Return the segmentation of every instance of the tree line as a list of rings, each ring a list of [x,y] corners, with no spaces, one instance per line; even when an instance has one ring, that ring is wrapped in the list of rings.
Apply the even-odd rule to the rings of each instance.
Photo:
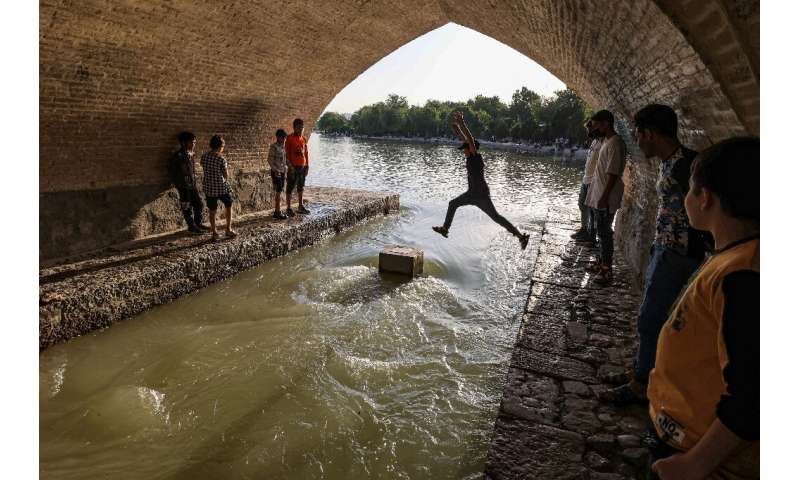
[[[353,134],[375,136],[389,135],[411,137],[452,137],[450,125],[452,113],[457,110],[463,111],[466,122],[474,135],[479,138],[537,143],[550,143],[559,138],[564,138],[573,143],[583,142],[587,138],[582,124],[589,115],[589,108],[576,93],[569,89],[556,91],[552,97],[544,97],[523,86],[514,93],[510,104],[506,104],[496,96],[489,97],[481,95],[464,102],[429,100],[422,106],[409,105],[406,97],[390,94],[384,101],[365,106],[353,113],[349,120],[342,113],[326,112],[318,121],[315,128],[322,133]]]

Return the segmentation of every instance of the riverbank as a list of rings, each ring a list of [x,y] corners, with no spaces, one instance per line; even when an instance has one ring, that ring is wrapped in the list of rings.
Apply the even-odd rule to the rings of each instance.
[[[486,464],[486,477],[493,480],[519,478],[623,480],[629,478],[642,478],[648,453],[638,438],[649,422],[645,406],[615,408],[599,403],[596,393],[608,387],[602,380],[610,374],[623,375],[634,352],[635,331],[634,324],[640,300],[640,289],[627,266],[616,257],[614,283],[607,287],[596,287],[584,269],[596,249],[578,246],[569,236],[579,226],[574,209],[554,208],[549,211],[543,228],[526,308],[514,348]]]
[[[493,142],[488,140],[478,139],[483,149],[493,149],[533,155],[532,156],[553,158],[570,165],[583,166],[585,162],[588,150],[584,148],[577,149],[565,148],[559,148],[553,145],[542,145],[506,142]],[[365,139],[379,141],[404,142],[435,145],[449,145],[456,146],[462,143],[453,139],[444,137],[435,137],[431,138],[415,137],[375,136],[363,136],[359,135],[349,137],[355,139]]]
[[[39,273],[40,292],[39,329],[40,350],[59,342],[100,329],[250,268],[270,259],[312,244],[373,217],[399,210],[399,195],[326,187],[307,187],[306,198],[312,213],[306,216],[299,215],[287,221],[276,221],[271,218],[271,210],[236,218],[234,224],[240,235],[234,239],[211,242],[210,235],[190,236],[182,231],[150,238],[108,249],[102,252],[63,260],[59,263],[42,266]]]

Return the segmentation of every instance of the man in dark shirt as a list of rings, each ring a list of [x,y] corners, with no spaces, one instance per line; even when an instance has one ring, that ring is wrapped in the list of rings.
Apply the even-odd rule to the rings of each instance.
[[[650,372],[654,366],[658,336],[669,314],[669,310],[693,273],[697,270],[707,250],[706,239],[707,233],[698,231],[690,226],[684,203],[689,187],[690,167],[697,153],[681,145],[677,138],[678,118],[673,109],[666,105],[652,104],[641,109],[634,115],[635,135],[640,150],[646,158],[655,157],[659,159],[659,175],[656,186],[659,201],[655,236],[646,275],[643,298],[637,321],[637,328],[639,344],[633,363],[633,373],[629,383],[602,393],[600,399],[620,405],[635,403],[647,404],[646,389]]]
[[[455,112],[452,127],[457,136],[461,138],[464,143],[458,148],[463,151],[466,157],[468,191],[449,202],[446,218],[443,226],[432,227],[434,231],[447,238],[456,209],[465,205],[474,205],[483,211],[493,220],[518,238],[522,249],[526,249],[529,239],[529,234],[523,234],[503,216],[498,213],[491,200],[489,188],[484,177],[484,163],[482,157],[477,151],[480,143],[474,139],[465,123],[462,112]]]
[[[190,233],[199,235],[209,228],[202,224],[203,220],[203,205],[197,189],[195,177],[194,152],[197,137],[191,132],[185,131],[178,134],[178,140],[181,146],[179,150],[174,153],[169,162],[169,169],[170,179],[178,191],[180,207]]]

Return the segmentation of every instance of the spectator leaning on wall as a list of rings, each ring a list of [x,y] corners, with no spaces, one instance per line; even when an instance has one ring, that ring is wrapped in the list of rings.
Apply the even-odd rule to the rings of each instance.
[[[622,175],[625,169],[627,152],[625,143],[615,130],[613,114],[607,110],[600,110],[591,117],[592,125],[603,140],[598,154],[596,167],[587,196],[586,203],[592,209],[597,233],[599,237],[600,257],[597,262],[589,266],[589,270],[597,274],[592,282],[602,285],[609,285],[613,279],[612,267],[614,247],[613,232],[612,228],[616,211],[620,208],[624,190]]]
[[[585,126],[588,138],[592,139],[586,159],[584,174],[578,200],[578,204],[581,215],[581,228],[570,236],[576,240],[593,246],[596,242],[596,236],[593,210],[586,204],[586,200],[595,171],[599,150],[602,143],[592,125],[592,120],[587,120]]]
[[[634,135],[645,158],[657,157],[660,162],[658,180],[656,186],[659,201],[656,222],[656,230],[646,275],[643,297],[637,321],[637,328],[639,344],[633,365],[633,375],[629,383],[603,393],[599,398],[619,405],[634,403],[646,403],[646,387],[650,371],[653,367],[658,336],[673,304],[691,276],[699,266],[710,247],[707,232],[701,232],[691,227],[684,205],[684,200],[689,190],[690,171],[696,152],[681,145],[678,139],[678,119],[676,113],[667,105],[650,104],[639,111],[634,116],[635,131]]]
[[[170,159],[168,168],[171,181],[178,191],[180,208],[188,228],[190,234],[200,234],[209,229],[203,223],[203,204],[197,189],[195,175],[194,150],[196,143],[196,137],[192,132],[184,131],[177,136],[180,144],[180,149],[176,151]]]

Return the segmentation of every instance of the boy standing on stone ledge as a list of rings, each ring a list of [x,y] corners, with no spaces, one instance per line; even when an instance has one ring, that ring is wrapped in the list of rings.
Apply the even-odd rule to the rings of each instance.
[[[293,133],[288,136],[285,143],[285,150],[288,162],[288,166],[286,192],[286,201],[287,205],[286,214],[289,216],[295,216],[294,212],[291,207],[291,193],[296,187],[298,194],[298,212],[302,214],[307,214],[311,212],[303,204],[303,194],[305,181],[309,170],[308,163],[308,155],[307,140],[303,137],[304,127],[303,119],[297,118],[293,122]]]
[[[178,191],[179,196],[180,208],[190,233],[195,234],[200,234],[209,228],[203,225],[203,204],[197,189],[195,175],[194,150],[196,143],[196,137],[192,132],[184,131],[178,135],[178,140],[181,146],[179,150],[174,153],[169,163],[169,170],[170,178]]]
[[[221,135],[214,135],[210,141],[210,150],[201,157],[201,164],[203,168],[203,187],[209,212],[212,235],[212,240],[216,241],[219,237],[216,228],[216,211],[218,202],[222,202],[225,206],[226,228],[226,237],[231,238],[238,235],[231,227],[232,219],[232,191],[228,183],[227,161],[222,155],[225,143]]]
[[[613,260],[614,244],[612,225],[616,211],[620,208],[624,190],[624,185],[621,177],[625,169],[627,152],[625,143],[614,129],[614,116],[609,110],[600,110],[591,117],[592,124],[603,142],[598,153],[596,168],[587,196],[586,204],[593,209],[594,219],[600,242],[600,259],[588,268],[597,274],[593,282],[602,285],[609,285],[613,279],[612,264]]]
[[[268,155],[268,162],[270,169],[270,175],[272,180],[274,209],[273,218],[279,220],[283,220],[287,218],[286,214],[281,213],[280,206],[280,198],[286,182],[287,162],[285,151],[285,145],[287,134],[283,129],[276,130],[276,141],[270,145]]]
[[[685,199],[685,206],[691,227],[713,233],[715,250],[693,277],[671,312],[659,335],[654,369],[650,374],[647,396],[650,402],[649,411],[659,442],[651,447],[652,470],[662,480],[727,479],[760,479],[759,435],[760,431],[759,345],[760,325],[759,303],[760,239],[759,139],[750,137],[739,137],[724,141],[701,152],[693,165],[690,190]]]

